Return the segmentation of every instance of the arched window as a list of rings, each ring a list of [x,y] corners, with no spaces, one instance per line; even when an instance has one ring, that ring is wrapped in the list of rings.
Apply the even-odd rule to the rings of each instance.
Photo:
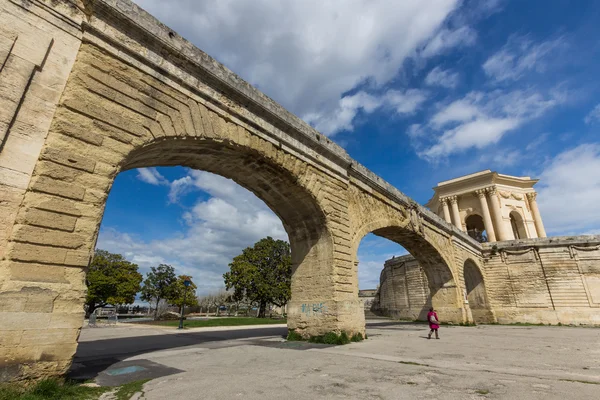
[[[525,226],[523,219],[520,214],[516,211],[512,211],[510,214],[510,220],[513,233],[515,239],[524,239],[528,238],[527,232]]]
[[[466,218],[465,223],[466,221],[467,232],[469,236],[481,243],[488,241],[487,236],[487,232],[485,232],[485,228],[484,224],[483,219],[480,215],[473,214]]]

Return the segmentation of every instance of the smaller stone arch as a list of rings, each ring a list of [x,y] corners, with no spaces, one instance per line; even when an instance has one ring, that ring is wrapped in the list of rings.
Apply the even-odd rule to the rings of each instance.
[[[491,323],[495,322],[495,316],[494,316],[489,303],[483,275],[477,264],[472,259],[467,259],[463,266],[463,273],[466,295],[473,319],[474,323]]]
[[[357,230],[353,238],[353,252],[355,259],[360,241],[366,234],[371,233],[377,236],[382,237],[403,246],[418,263],[426,278],[428,288],[427,299],[420,312],[418,318],[425,319],[429,308],[433,306],[444,317],[444,321],[460,323],[465,321],[465,315],[457,279],[451,257],[441,249],[437,247],[437,242],[421,232],[424,228],[421,221],[414,221],[415,218],[411,219],[411,213],[406,209],[402,215],[403,219],[399,218],[388,218],[376,219],[365,224]]]
[[[484,221],[482,216],[476,213],[472,213],[466,217],[465,222],[467,233],[471,237],[481,243],[488,241],[487,233],[485,229]]]
[[[528,238],[528,236],[523,217],[521,215],[518,211],[514,210],[509,213],[511,226],[514,238],[515,239],[524,239]]]

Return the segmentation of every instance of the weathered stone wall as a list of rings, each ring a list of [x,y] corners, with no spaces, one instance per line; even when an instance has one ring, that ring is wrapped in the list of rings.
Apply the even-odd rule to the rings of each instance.
[[[429,287],[427,277],[416,259],[410,255],[406,255],[386,261],[380,277],[380,285],[378,297],[375,306],[372,310],[383,315],[405,320],[426,320],[426,315],[431,304]]]
[[[398,242],[414,254],[424,268],[432,303],[454,322],[467,322],[473,317],[461,298],[464,288],[461,267],[468,258],[481,264],[481,245],[419,205],[350,158],[343,149],[288,112],[128,0],[13,0],[0,3],[0,255],[0,381],[60,374],[69,368],[83,320],[86,269],[92,257],[108,193],[118,172],[133,168],[178,165],[204,170],[228,177],[258,195],[281,219],[291,242],[293,266],[292,298],[288,308],[288,327],[304,335],[319,335],[330,331],[365,332],[364,311],[358,296],[357,251],[359,241],[370,231]]]
[[[470,270],[481,273],[481,277],[465,275],[465,293],[474,322],[489,322],[510,323],[517,322],[534,323],[600,325],[600,236],[576,236],[501,242],[483,245],[483,267],[471,266]],[[429,297],[423,269],[411,255],[387,260],[381,273],[377,312],[394,317],[409,319],[415,318],[419,309],[429,307]],[[470,279],[474,284],[468,285]],[[468,270],[468,262],[464,269]],[[409,275],[413,281],[408,281]]]
[[[600,324],[600,236],[578,236],[574,237],[560,237],[503,242],[496,243],[496,247],[486,244],[484,248],[486,279],[485,284],[492,307],[499,322],[503,323],[514,322],[578,324]]]

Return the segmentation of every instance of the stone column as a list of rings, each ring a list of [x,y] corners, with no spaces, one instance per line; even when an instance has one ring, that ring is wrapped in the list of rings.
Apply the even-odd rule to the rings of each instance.
[[[452,210],[452,215],[453,223],[459,230],[463,230],[462,228],[462,224],[460,220],[460,215],[458,205],[458,197],[456,196],[452,196],[448,199],[450,199]]]
[[[479,199],[482,212],[483,220],[484,224],[487,234],[489,242],[496,242],[496,236],[492,222],[492,221],[486,198],[486,192],[483,188],[478,190],[476,190],[476,194]]]
[[[529,202],[530,208],[533,215],[535,227],[539,238],[543,238],[547,237],[538,207],[536,199],[537,193],[533,192],[534,193],[527,193],[526,195]]]
[[[453,223],[452,222],[448,205],[448,198],[440,198],[441,203],[442,202],[444,217],[445,221],[449,223]]]
[[[506,231],[503,220],[500,206],[498,196],[497,190],[495,187],[487,188],[487,192],[489,196],[489,200],[491,205],[492,215],[494,221],[495,233],[498,241],[502,241],[511,239],[506,233]]]

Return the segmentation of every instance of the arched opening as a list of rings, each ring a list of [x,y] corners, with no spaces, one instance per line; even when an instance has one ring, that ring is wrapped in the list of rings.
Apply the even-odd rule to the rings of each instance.
[[[514,239],[524,239],[528,238],[527,232],[525,226],[524,221],[521,215],[516,211],[510,211],[510,221]]]
[[[140,272],[146,273],[142,268],[144,260],[147,266],[165,263],[173,266],[177,275],[184,274],[192,276],[200,294],[219,295],[218,288],[223,286],[223,273],[228,271],[228,264],[233,256],[240,254],[243,248],[268,235],[278,239],[289,240],[280,220],[270,211],[260,199],[230,180],[207,172],[178,167],[160,167],[150,170],[132,169],[119,173],[114,180],[107,202],[97,247],[122,254],[121,249],[131,249],[131,254],[140,256],[131,260],[140,266]],[[146,352],[149,347],[162,348],[175,348],[190,344],[190,339],[148,339],[151,343],[129,338],[126,350],[115,340],[107,340],[100,352],[93,339],[97,339],[97,329],[83,330],[75,357],[75,362],[82,366],[82,373],[89,371],[90,359],[108,363],[118,355]],[[106,232],[107,225],[114,229],[123,228],[132,225],[130,217],[146,220],[137,224],[138,230],[120,230],[116,232]],[[246,310],[239,316],[256,316],[256,304],[242,303],[239,307]],[[281,335],[287,329],[285,324],[276,324],[267,330],[268,334]],[[219,307],[218,299],[211,299],[205,311],[214,317]],[[179,235],[168,219],[183,219]],[[144,183],[139,176],[142,172],[153,173]],[[137,207],[142,211],[130,216],[122,215]],[[151,235],[139,234],[139,230],[154,230]],[[245,221],[243,216],[255,216],[254,221]],[[128,328],[133,330],[136,325],[129,323]],[[186,191],[193,189],[197,191],[186,195]],[[126,206],[117,203],[131,201]],[[217,284],[205,281],[220,280]],[[74,377],[78,377],[78,371],[73,371]],[[161,237],[152,241],[148,238]],[[177,227],[178,221],[171,221]],[[137,199],[138,195],[146,198]],[[146,246],[155,247],[148,250]],[[206,223],[205,227],[197,226]]]
[[[308,329],[303,313],[293,311],[300,308],[302,303],[315,299],[317,293],[326,293],[331,290],[327,279],[315,279],[315,277],[325,277],[332,272],[326,268],[332,268],[332,240],[325,223],[325,216],[313,195],[302,186],[290,172],[250,148],[238,146],[226,141],[208,140],[182,140],[172,139],[156,141],[133,150],[128,156],[121,170],[149,167],[182,166],[215,174],[232,180],[258,197],[279,217],[288,236],[292,252],[292,298],[289,305],[289,316],[288,320],[290,329]]]
[[[35,236],[24,228],[9,257],[13,260],[25,259],[19,251],[27,246],[45,249],[49,240],[56,238],[61,240],[59,249],[51,248],[38,257],[48,257],[54,271],[65,274],[60,281],[60,291],[51,297],[47,294],[51,289],[42,289],[43,301],[61,305],[53,307],[56,313],[68,313],[73,335],[56,337],[53,342],[43,343],[47,347],[52,346],[61,347],[59,368],[63,371],[70,365],[83,320],[83,306],[86,290],[85,282],[86,266],[97,241],[107,197],[116,176],[121,171],[140,168],[167,166],[182,166],[214,173],[231,179],[257,196],[280,218],[290,241],[293,267],[291,300],[288,304],[288,327],[306,335],[319,335],[336,329],[364,333],[364,325],[360,326],[353,318],[352,310],[341,315],[333,275],[336,262],[333,257],[333,239],[326,223],[326,216],[316,198],[306,186],[308,182],[316,182],[323,178],[308,165],[290,157],[287,166],[296,167],[293,174],[284,163],[278,164],[250,146],[239,146],[230,141],[196,138],[171,138],[151,141],[128,152],[116,153],[103,148],[116,162],[112,164],[100,160],[97,168],[75,169],[43,159],[37,162],[33,186],[21,211],[25,216],[40,214],[36,207],[43,207],[47,214],[59,216],[67,212],[67,221],[75,226],[75,232],[58,236]],[[67,144],[73,146],[81,157],[103,157],[97,147],[67,139],[59,133],[51,133],[46,150],[58,154],[65,151]],[[302,313],[303,305],[324,302],[329,307],[317,315]],[[61,183],[58,189],[51,186],[40,187],[48,181]],[[61,189],[66,195],[60,197],[52,194]],[[66,176],[66,183],[57,180],[54,176]],[[63,258],[68,251],[69,259]]]
[[[447,262],[436,247],[422,235],[412,230],[412,225],[406,226],[395,225],[389,221],[376,221],[366,224],[363,230],[400,245],[407,253],[386,261],[381,274],[377,300],[380,314],[397,318],[426,320],[428,309],[433,306],[444,320],[459,323],[464,321],[462,301],[457,288],[453,274]]]
[[[471,260],[466,260],[464,264],[464,269],[463,271],[466,291],[466,295],[472,314],[474,322],[479,323],[487,323],[494,322],[494,317],[492,313],[488,302],[484,279],[477,265]]]
[[[381,316],[388,316],[400,319],[413,320],[419,316],[420,310],[419,303],[426,303],[426,296],[423,292],[415,301],[416,294],[414,290],[408,291],[406,286],[407,282],[414,279],[415,271],[398,264],[399,259],[411,257],[403,247],[391,241],[373,234],[367,234],[360,242],[357,253],[358,296],[363,305],[366,322],[372,317]],[[421,280],[420,288],[427,287],[427,281],[417,265],[417,275]],[[419,308],[415,311],[411,309],[411,303]],[[419,284],[412,283],[411,288],[419,287]]]
[[[466,226],[468,235],[477,241],[483,243],[488,241],[487,233],[485,229],[483,218],[477,214],[470,214],[466,219]]]

